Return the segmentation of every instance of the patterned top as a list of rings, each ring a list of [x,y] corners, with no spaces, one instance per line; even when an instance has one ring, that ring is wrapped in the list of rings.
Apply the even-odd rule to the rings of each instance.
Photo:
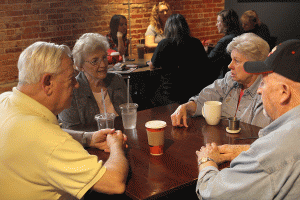
[[[117,44],[114,43],[111,33],[110,33],[106,35],[106,37],[109,43],[110,47],[110,49],[112,49],[116,51],[118,51],[117,46],[118,48]],[[125,48],[125,56],[126,56],[130,55],[128,53],[128,47],[130,42],[127,38],[126,36],[124,39],[123,37],[123,40]]]

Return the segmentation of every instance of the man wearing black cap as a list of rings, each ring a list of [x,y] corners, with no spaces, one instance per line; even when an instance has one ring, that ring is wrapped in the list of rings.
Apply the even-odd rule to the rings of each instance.
[[[249,73],[262,74],[263,78],[262,82],[257,92],[262,95],[262,99],[265,113],[274,121],[259,132],[259,139],[256,140],[247,151],[239,152],[234,152],[234,149],[239,149],[239,145],[228,145],[218,146],[214,143],[208,144],[199,151],[196,152],[199,163],[199,174],[197,186],[197,192],[200,199],[209,199],[213,198],[220,199],[299,199],[300,195],[300,150],[299,146],[300,134],[300,40],[288,40],[275,47],[264,62],[245,62],[244,67],[245,71]],[[238,156],[232,160],[230,167],[219,171],[216,165],[234,154]],[[200,162],[206,158],[207,162]]]

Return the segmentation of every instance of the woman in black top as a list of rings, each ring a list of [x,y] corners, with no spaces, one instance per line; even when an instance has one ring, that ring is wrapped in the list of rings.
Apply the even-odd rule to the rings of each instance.
[[[159,82],[153,82],[153,88],[156,89],[152,99],[154,106],[163,105],[175,102],[179,102],[180,103],[188,101],[190,97],[197,94],[202,88],[213,82],[214,78],[210,78],[210,73],[208,72],[209,62],[203,46],[200,40],[190,36],[190,29],[184,17],[179,14],[173,14],[168,19],[165,26],[164,33],[166,38],[159,42],[151,60],[151,68],[161,68],[161,78]]]
[[[234,10],[230,9],[228,10],[223,10],[218,13],[217,19],[217,23],[216,25],[219,33],[224,34],[224,38],[223,36],[218,42],[214,48],[208,55],[208,57],[216,72],[219,77],[219,78],[223,78],[225,73],[228,71],[228,65],[230,64],[231,60],[231,59],[230,55],[226,52],[226,48],[228,44],[232,41],[233,38],[241,34],[242,31],[241,28],[238,15]]]
[[[267,41],[270,46],[271,50],[273,47],[271,41],[271,37],[270,32],[266,24],[262,23],[259,18],[255,10],[249,10],[245,12],[244,12],[241,18],[242,27],[243,27],[245,33],[251,32],[254,33],[266,41]]]

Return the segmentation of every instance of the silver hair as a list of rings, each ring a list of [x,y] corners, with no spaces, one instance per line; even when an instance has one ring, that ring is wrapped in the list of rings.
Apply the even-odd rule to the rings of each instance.
[[[253,33],[245,33],[241,35],[236,37],[228,44],[227,48],[227,52],[230,53],[234,50],[236,50],[240,53],[244,55],[249,61],[264,61],[267,57],[270,51],[270,48],[268,43],[260,37]]]
[[[102,34],[94,33],[85,33],[77,40],[74,47],[72,52],[73,56],[74,62],[75,67],[79,70],[81,69],[84,62],[87,56],[92,53],[98,50],[101,50],[106,52],[109,48],[109,44],[106,37],[101,35]]]
[[[65,45],[59,45],[52,43],[44,42],[40,41],[34,43],[25,49],[21,54],[18,61],[19,79],[19,84],[33,84],[39,82],[43,74],[47,73],[56,74],[60,73],[62,69],[60,68],[62,57],[64,54],[71,57],[71,51],[69,47]]]

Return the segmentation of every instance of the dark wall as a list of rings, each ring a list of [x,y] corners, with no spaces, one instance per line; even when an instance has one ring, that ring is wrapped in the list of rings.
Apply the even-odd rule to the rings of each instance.
[[[282,42],[289,39],[300,39],[300,3],[292,2],[264,2],[242,3],[238,3],[238,0],[225,0],[225,9],[229,9],[231,8],[235,10],[240,17],[246,10],[255,10],[263,23],[267,24],[270,30],[272,36],[277,37],[277,43]]]

